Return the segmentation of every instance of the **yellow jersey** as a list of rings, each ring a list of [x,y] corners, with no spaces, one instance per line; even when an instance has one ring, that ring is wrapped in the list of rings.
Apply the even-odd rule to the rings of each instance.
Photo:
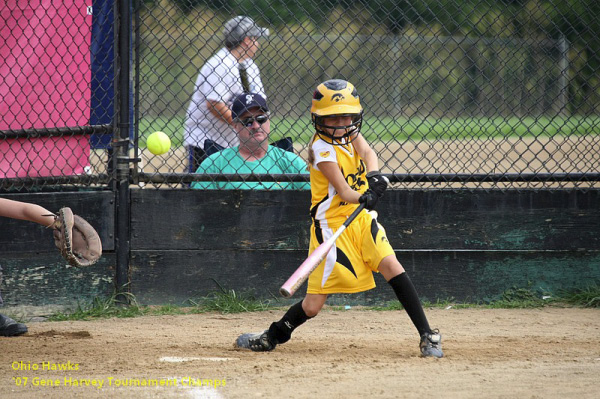
[[[313,221],[322,227],[336,228],[342,225],[349,215],[357,208],[358,204],[353,204],[343,201],[333,186],[320,170],[318,164],[322,162],[336,162],[346,181],[353,190],[363,193],[369,188],[366,177],[366,165],[355,149],[352,143],[344,145],[333,145],[321,140],[317,135],[312,144],[315,159],[310,168],[311,202],[311,214]]]
[[[341,235],[320,265],[309,275],[307,294],[353,293],[360,292],[376,287],[372,272],[378,272],[379,263],[386,257],[394,254],[394,250],[388,242],[384,228],[377,222],[375,213],[363,211],[356,219]],[[364,193],[368,188],[365,163],[358,154],[352,143],[345,145],[332,145],[316,137],[312,144],[315,160],[310,168],[311,191],[312,197],[311,206],[312,224],[309,250],[310,254],[323,242],[333,235],[338,228],[344,223],[349,215],[357,208],[358,204],[350,204],[343,201],[332,185],[319,169],[319,164],[323,162],[336,162],[349,186],[360,193]]]

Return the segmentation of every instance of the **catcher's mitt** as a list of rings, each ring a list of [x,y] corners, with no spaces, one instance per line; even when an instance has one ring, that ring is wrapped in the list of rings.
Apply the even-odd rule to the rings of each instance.
[[[77,215],[74,215],[70,208],[64,207],[59,210],[58,215],[54,215],[55,221],[50,227],[54,229],[53,233],[55,244],[63,257],[67,260],[70,265],[78,267],[89,266],[97,262],[102,253],[102,246],[100,238],[95,229],[84,219]]]

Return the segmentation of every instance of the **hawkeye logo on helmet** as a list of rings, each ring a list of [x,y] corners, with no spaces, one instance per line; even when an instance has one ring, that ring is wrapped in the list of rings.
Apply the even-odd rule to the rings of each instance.
[[[345,100],[345,98],[342,94],[338,93],[336,93],[332,96],[331,100],[334,101],[339,102]]]

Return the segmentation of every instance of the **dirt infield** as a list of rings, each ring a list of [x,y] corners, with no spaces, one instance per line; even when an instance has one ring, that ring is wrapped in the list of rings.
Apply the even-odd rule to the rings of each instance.
[[[232,348],[232,343],[240,332],[259,331],[283,313],[279,310],[232,315],[210,314],[99,320],[86,322],[38,322],[29,324],[30,332],[22,337],[0,339],[0,396],[15,398],[45,397],[54,398],[94,397],[135,398],[174,397],[207,398],[495,398],[598,398],[598,376],[600,372],[600,310],[551,308],[519,310],[455,309],[427,309],[429,319],[443,332],[445,359],[423,359],[418,356],[418,337],[405,313],[396,311],[377,312],[353,308],[347,311],[326,310],[298,330],[290,342],[269,353],[256,353]],[[40,386],[41,381],[57,386]],[[102,384],[102,388],[85,384]]]

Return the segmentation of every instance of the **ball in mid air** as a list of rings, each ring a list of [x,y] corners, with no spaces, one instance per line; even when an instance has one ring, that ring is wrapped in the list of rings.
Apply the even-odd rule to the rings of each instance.
[[[171,141],[168,135],[160,131],[158,131],[153,133],[148,137],[147,142],[147,147],[150,152],[155,155],[161,155],[169,151],[171,145]]]

